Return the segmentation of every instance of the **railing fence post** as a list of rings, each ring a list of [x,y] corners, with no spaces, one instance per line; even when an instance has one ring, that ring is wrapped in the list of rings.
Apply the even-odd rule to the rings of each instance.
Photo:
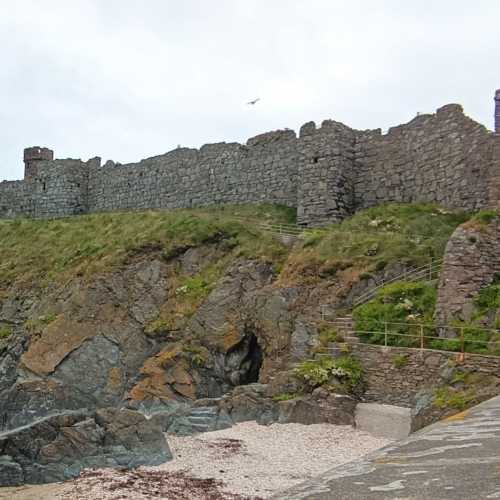
[[[464,332],[464,327],[462,327],[460,328],[461,344],[461,349],[462,359],[464,358],[465,354],[465,349]]]

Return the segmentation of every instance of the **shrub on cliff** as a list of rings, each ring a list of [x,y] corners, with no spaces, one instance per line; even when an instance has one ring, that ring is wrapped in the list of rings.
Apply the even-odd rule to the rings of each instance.
[[[383,344],[387,341],[388,345],[405,346],[419,345],[420,324],[429,325],[424,330],[424,335],[434,335],[432,320],[437,295],[436,290],[433,286],[423,282],[396,282],[380,289],[374,299],[354,309],[353,313],[356,331],[361,338],[370,343]],[[387,338],[385,332],[387,328]]]
[[[500,273],[496,273],[491,284],[481,289],[478,294],[474,301],[474,305],[475,305],[479,314],[483,315],[500,308]]]
[[[328,356],[323,356],[317,359],[304,361],[295,368],[294,374],[311,389],[324,385],[331,381],[335,378],[347,392],[351,391],[361,382],[362,376],[362,369],[360,364],[356,359],[351,356],[346,355],[335,359]]]

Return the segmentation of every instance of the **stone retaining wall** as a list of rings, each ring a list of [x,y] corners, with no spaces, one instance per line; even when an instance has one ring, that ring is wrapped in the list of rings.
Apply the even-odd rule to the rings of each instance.
[[[451,352],[382,346],[366,344],[356,344],[353,348],[353,355],[362,362],[367,399],[381,403],[412,407],[416,396],[421,390],[434,386],[438,386],[442,371],[449,363],[458,361],[457,354]],[[500,377],[500,358],[469,354],[466,354],[464,361],[459,365],[463,371],[475,371]],[[406,357],[405,363],[401,366],[394,358]]]

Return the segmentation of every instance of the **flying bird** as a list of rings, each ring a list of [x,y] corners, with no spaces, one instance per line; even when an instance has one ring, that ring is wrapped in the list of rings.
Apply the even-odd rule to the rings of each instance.
[[[258,99],[255,99],[251,101],[247,102],[247,105],[255,105],[260,99],[261,98],[256,98]]]

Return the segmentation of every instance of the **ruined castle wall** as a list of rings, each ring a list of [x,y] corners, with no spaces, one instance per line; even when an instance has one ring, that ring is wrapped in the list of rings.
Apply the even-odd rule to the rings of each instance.
[[[440,108],[435,115],[420,115],[407,124],[392,128],[384,136],[378,130],[358,133],[355,150],[356,171],[355,202],[357,210],[385,202],[435,202],[451,208],[469,210],[477,210],[489,205],[489,182],[495,170],[500,170],[500,158],[493,160],[493,135],[483,126],[464,115],[461,107],[455,103]]]
[[[87,201],[88,173],[88,164],[79,160],[69,160],[40,161],[37,166],[37,175],[25,181],[26,185],[31,194],[32,216],[38,218],[45,218],[60,217],[80,214],[88,211]]]
[[[119,165],[106,165],[102,168],[90,170],[89,187],[89,211],[100,211],[155,208],[173,209],[224,203],[276,203],[297,206],[297,164],[296,139],[294,131],[280,131],[260,135],[249,140],[246,146],[235,143],[227,143],[205,145],[200,150],[190,149],[178,149],[164,155],[147,159],[135,164]]]
[[[26,183],[23,181],[5,181],[0,183],[0,218],[13,218],[23,216],[30,216],[30,197],[26,190]]]
[[[307,123],[301,128],[298,146],[299,156],[298,177],[299,175],[297,218],[298,224],[306,226],[322,225],[340,220],[352,214],[354,209],[354,188],[353,169],[355,135],[354,131],[348,127],[338,122],[327,120],[317,131],[313,122]]]
[[[440,108],[434,115],[420,115],[408,123],[391,129],[384,136],[380,130],[357,131],[332,120],[325,121],[318,130],[312,122],[302,126],[299,139],[291,129],[265,133],[248,140],[246,145],[235,143],[208,144],[198,149],[179,148],[166,154],[124,165],[109,162],[103,167],[93,159],[85,163],[78,160],[46,160],[53,151],[34,146],[25,150],[27,175],[24,183],[0,183],[0,217],[30,216],[39,217],[57,217],[98,211],[183,208],[216,204],[277,203],[297,208],[299,224],[305,226],[323,225],[343,219],[358,210],[386,202],[436,202],[452,209],[474,210],[497,206],[500,199],[500,134],[495,134],[466,116],[459,105],[452,104]]]

